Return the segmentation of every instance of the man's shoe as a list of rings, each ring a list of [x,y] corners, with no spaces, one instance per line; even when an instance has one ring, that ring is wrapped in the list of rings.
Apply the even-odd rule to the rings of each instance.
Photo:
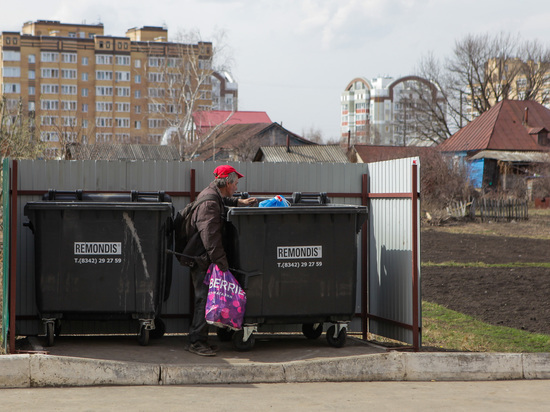
[[[189,345],[189,352],[196,354],[200,356],[215,356],[216,354],[214,350],[207,344],[202,342],[196,342],[194,343]]]

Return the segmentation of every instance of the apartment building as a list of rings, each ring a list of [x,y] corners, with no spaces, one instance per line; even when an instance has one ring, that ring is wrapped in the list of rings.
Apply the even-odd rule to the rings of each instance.
[[[189,44],[169,42],[167,28],[149,26],[129,29],[124,37],[105,36],[103,24],[68,24],[57,21],[38,21],[24,23],[21,33],[4,31],[0,33],[0,86],[7,110],[13,112],[20,108],[32,118],[36,136],[49,144],[46,157],[59,157],[68,143],[99,143],[104,142],[154,144],[160,143],[166,131],[191,127],[187,122],[194,110],[211,110],[213,105],[212,84],[213,74],[211,64],[213,52],[211,42],[200,42]],[[171,144],[183,143],[169,140]]]
[[[420,140],[417,131],[420,126],[419,119],[420,115],[418,90],[425,88],[435,92],[435,87],[428,81],[416,76],[409,76],[396,79],[387,76],[375,78],[371,80],[361,77],[356,78],[349,82],[341,96],[341,135],[342,143],[359,144],[402,146],[415,145],[426,145],[425,141]],[[433,95],[437,97],[437,92]]]

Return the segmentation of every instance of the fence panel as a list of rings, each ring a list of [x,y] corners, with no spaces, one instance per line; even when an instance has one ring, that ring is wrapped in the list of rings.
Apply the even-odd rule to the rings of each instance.
[[[191,172],[195,171],[195,192],[199,192],[213,180],[213,171],[220,162],[94,161],[36,161],[26,160],[19,162],[18,186],[20,191],[18,210],[18,248],[17,333],[21,335],[35,335],[42,332],[42,326],[37,317],[34,289],[34,250],[32,233],[22,223],[27,220],[23,213],[24,206],[27,202],[40,199],[41,195],[49,189],[59,190],[114,191],[164,191],[172,195],[174,207],[177,211],[188,203],[191,190]],[[246,176],[240,180],[238,190],[255,194],[290,194],[294,192],[328,192],[333,203],[361,204],[362,176],[368,174],[370,193],[411,193],[411,164],[416,158],[369,164],[308,164],[230,163]],[[412,318],[412,306],[411,265],[413,225],[420,223],[411,221],[411,197],[395,198],[371,198],[368,227],[370,239],[368,245],[369,261],[369,309],[373,314],[402,322],[410,322]],[[186,332],[189,324],[190,310],[188,269],[182,267],[174,260],[171,296],[163,306],[162,315],[167,319],[167,332]],[[371,321],[370,326],[375,333],[412,343],[410,331],[381,321]],[[93,326],[91,333],[112,333],[131,327],[103,322]],[[361,286],[361,259],[358,258],[358,280],[357,313],[361,312],[360,290]],[[82,323],[67,326],[76,333],[92,326]]]

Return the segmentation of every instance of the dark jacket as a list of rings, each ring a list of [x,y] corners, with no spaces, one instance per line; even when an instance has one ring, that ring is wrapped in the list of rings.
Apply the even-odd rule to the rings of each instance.
[[[206,195],[211,194],[218,196],[218,201],[210,200],[206,201],[200,204],[194,212],[191,221],[191,232],[189,238],[198,230],[202,241],[207,253],[200,258],[197,263],[202,268],[208,267],[210,263],[215,263],[223,271],[229,270],[227,257],[223,246],[222,235],[225,222],[224,205],[229,206],[237,206],[238,198],[224,197],[213,181],[197,196],[197,200]]]

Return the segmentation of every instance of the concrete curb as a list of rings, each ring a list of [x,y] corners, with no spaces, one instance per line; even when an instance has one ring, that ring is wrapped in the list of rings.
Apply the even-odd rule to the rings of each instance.
[[[374,381],[463,381],[488,380],[550,379],[550,353],[515,354],[503,353],[424,353],[390,352],[379,354],[373,354],[317,360],[276,363],[256,363],[225,365],[171,365],[113,361],[37,354],[0,356],[0,388],[56,387],[65,386],[106,386],[212,384],[237,383],[245,384],[264,383]]]

